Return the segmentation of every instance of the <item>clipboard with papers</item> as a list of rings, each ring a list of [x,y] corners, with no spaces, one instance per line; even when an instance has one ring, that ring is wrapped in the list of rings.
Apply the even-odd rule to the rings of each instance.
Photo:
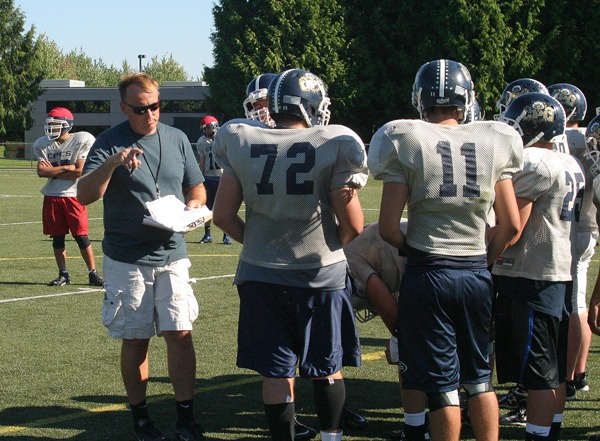
[[[196,228],[203,226],[212,219],[212,211],[208,207],[204,205],[198,208],[188,209],[185,204],[178,199],[173,195],[169,195],[152,201],[146,202],[146,206],[150,215],[145,215],[142,224],[175,232],[186,233]]]

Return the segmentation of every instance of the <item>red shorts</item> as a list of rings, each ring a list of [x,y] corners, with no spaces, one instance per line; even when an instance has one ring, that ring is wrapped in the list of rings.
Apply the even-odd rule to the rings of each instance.
[[[43,209],[43,235],[56,236],[66,235],[70,231],[73,236],[77,236],[88,235],[88,216],[86,207],[79,202],[76,197],[68,197],[44,196]]]

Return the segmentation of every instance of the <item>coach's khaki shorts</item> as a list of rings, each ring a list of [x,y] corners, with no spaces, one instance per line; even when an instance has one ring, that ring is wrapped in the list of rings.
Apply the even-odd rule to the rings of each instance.
[[[103,273],[105,280],[105,294],[102,311],[102,324],[108,328],[108,335],[113,338],[132,339],[147,339],[166,331],[181,331],[192,330],[192,325],[198,314],[198,304],[189,281],[189,269],[191,262],[186,258],[161,267],[152,267],[118,262],[104,255],[103,262]]]

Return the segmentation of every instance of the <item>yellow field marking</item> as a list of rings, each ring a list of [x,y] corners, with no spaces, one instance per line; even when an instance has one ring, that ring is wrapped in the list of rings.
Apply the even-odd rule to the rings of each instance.
[[[30,429],[37,429],[46,426],[51,426],[56,424],[81,418],[85,418],[87,413],[99,413],[119,411],[125,411],[129,407],[124,403],[120,404],[115,404],[89,409],[82,410],[60,416],[33,421],[19,426],[0,426],[0,435],[3,435],[22,431]],[[263,377],[257,376],[255,377],[245,378],[233,381],[195,388],[194,393],[201,393],[235,387],[247,384],[261,382]],[[377,352],[369,353],[362,356],[363,361],[370,361],[379,359],[385,357],[382,350]],[[150,403],[156,402],[167,399],[172,399],[173,395],[160,395],[156,396],[150,396],[146,399]]]

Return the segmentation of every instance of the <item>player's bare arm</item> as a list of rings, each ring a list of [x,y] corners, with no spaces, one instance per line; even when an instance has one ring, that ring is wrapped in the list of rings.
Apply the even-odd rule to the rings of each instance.
[[[384,183],[383,188],[379,221],[379,231],[382,238],[396,248],[403,249],[405,245],[405,241],[406,237],[400,228],[401,217],[408,198],[408,185],[394,182]]]
[[[494,210],[497,220],[497,224],[494,229],[494,233],[488,245],[488,265],[491,265],[502,253],[507,247],[516,242],[516,239],[521,230],[521,225],[519,209],[515,195],[513,185],[511,179],[505,179],[496,183],[495,188],[496,197],[494,203]]]
[[[338,220],[338,236],[342,244],[346,244],[353,240],[363,230],[364,224],[364,215],[356,189],[347,187],[335,189],[330,192],[333,210]]]
[[[227,174],[223,174],[220,181],[213,207],[213,223],[239,243],[243,243],[245,223],[238,213],[243,201],[243,193],[241,185],[237,178]]]

